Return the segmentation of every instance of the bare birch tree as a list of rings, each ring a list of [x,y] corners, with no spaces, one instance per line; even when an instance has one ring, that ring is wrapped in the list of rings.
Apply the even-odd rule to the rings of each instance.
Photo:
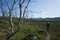
[[[16,30],[14,32],[14,25],[12,21],[12,13],[14,6],[18,0],[14,0],[12,7],[10,8],[8,3],[7,0],[5,0],[6,3],[9,10],[9,21],[11,29],[11,32],[9,32],[9,36],[8,34],[6,40],[8,40],[15,34],[19,31],[22,26],[22,13],[24,18],[25,12],[29,4],[30,0],[28,0],[27,5],[25,7],[23,13],[22,11],[22,7],[23,3],[27,0],[19,0],[19,5],[20,13],[18,22],[18,26]]]
[[[26,10],[30,2],[30,0],[28,0],[27,4],[25,5],[27,6],[24,6],[23,5],[26,0],[19,0],[21,1],[19,5],[20,9],[21,11],[22,9],[22,7],[24,7],[23,12],[22,14],[22,10],[21,12],[20,10],[21,14],[20,17],[22,15],[22,25],[23,23],[24,18],[26,11]]]
[[[5,9],[4,11],[2,0],[0,0],[0,7],[3,19],[5,16]]]
[[[12,21],[12,14],[13,8],[17,1],[15,0],[13,0],[13,4],[11,8],[10,8],[8,3],[7,0],[4,1],[6,2],[9,12],[9,21],[11,29],[11,30],[8,34],[6,40],[9,40],[11,36],[12,37],[15,33],[14,28],[14,25]]]
[[[10,27],[11,28],[9,32],[6,32],[8,34],[6,35],[7,37],[6,37],[6,40],[10,40],[11,37],[14,36],[20,29],[22,27],[22,21],[23,21],[26,10],[30,2],[30,0],[27,0],[27,3],[26,0],[13,0],[13,3],[12,6],[9,6],[8,0],[4,0],[5,3],[6,3],[7,6],[9,11],[8,13],[9,13],[9,17],[8,18],[9,18],[9,21],[8,21],[10,25]],[[19,13],[18,25],[17,28],[14,30],[13,17],[12,16],[13,13],[12,12],[16,3],[19,2],[18,6],[19,5],[20,13]],[[1,11],[4,17],[5,17],[5,12],[4,11],[2,0],[0,0],[0,4],[1,4]],[[25,5],[23,10],[23,4],[26,2],[27,5],[26,6]],[[6,11],[6,10],[5,10]],[[23,16],[22,16],[23,15]],[[5,31],[4,32],[5,32]]]

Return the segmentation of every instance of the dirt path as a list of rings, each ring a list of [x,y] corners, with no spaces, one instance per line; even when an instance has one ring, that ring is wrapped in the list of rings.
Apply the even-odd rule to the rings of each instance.
[[[45,40],[50,40],[50,35],[47,31],[47,36]]]

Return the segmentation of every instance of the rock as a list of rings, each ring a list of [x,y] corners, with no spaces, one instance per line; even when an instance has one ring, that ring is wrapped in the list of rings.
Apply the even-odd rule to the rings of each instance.
[[[26,36],[22,39],[25,40],[39,40],[41,36],[36,35],[32,35],[30,34]]]

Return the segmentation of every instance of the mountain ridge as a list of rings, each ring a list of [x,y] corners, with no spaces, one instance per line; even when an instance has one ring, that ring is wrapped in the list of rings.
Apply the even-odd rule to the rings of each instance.
[[[41,20],[46,21],[60,21],[60,17],[48,18],[49,17],[45,18],[40,18],[42,17],[38,18],[27,18],[29,19],[39,21],[43,21]],[[1,19],[4,17],[0,16],[0,20]],[[18,18],[14,18],[13,16],[13,19],[20,19]],[[6,19],[9,19],[9,17],[6,17]],[[26,18],[25,17],[25,19],[26,19]]]
[[[56,17],[52,18],[31,18],[32,20],[41,21],[41,20],[46,21],[60,21],[60,17]]]

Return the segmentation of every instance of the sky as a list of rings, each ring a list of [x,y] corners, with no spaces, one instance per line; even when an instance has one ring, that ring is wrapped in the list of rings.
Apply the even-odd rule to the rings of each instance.
[[[46,17],[60,17],[60,0],[35,0],[33,1],[37,1],[30,4],[30,10],[34,11],[35,12],[40,12],[38,13],[33,13],[33,18],[41,17],[45,18]]]
[[[33,11],[31,12],[26,12],[29,13],[28,16],[29,18],[33,17],[31,18],[37,18],[42,17],[43,18],[50,17],[51,18],[56,17],[60,17],[60,0],[31,0],[30,4],[29,5],[27,10],[29,11]],[[18,12],[19,14],[19,9],[17,9],[17,13],[19,16]],[[1,16],[1,12],[0,14]],[[25,4],[24,3],[24,5],[25,5]]]

